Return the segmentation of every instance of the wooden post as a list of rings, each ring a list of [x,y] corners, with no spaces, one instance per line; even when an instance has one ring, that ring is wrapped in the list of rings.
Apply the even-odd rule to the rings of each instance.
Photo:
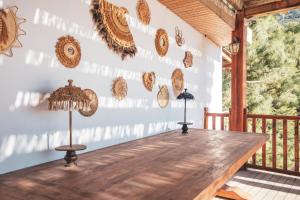
[[[232,65],[231,98],[231,117],[230,130],[235,131],[244,131],[244,110],[246,107],[246,71],[247,73],[246,64],[246,54],[247,32],[247,25],[246,20],[243,12],[238,12],[236,19],[236,30],[232,32],[233,38],[238,38],[240,41],[240,48],[238,54],[232,56]]]
[[[204,129],[208,129],[208,119],[207,112],[208,114],[208,109],[206,106],[204,109]]]

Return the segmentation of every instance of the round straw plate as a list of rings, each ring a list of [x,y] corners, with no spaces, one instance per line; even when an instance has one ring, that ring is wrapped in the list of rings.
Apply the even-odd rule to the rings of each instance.
[[[157,52],[161,57],[165,56],[167,54],[169,46],[169,43],[168,36],[165,30],[163,29],[158,29],[156,35],[155,44]]]
[[[148,25],[150,23],[151,17],[151,12],[148,4],[146,0],[139,0],[137,3],[137,8],[136,6],[137,12],[137,14],[139,19],[143,24]]]
[[[71,36],[65,36],[59,38],[57,43],[56,46],[56,53],[57,57],[59,60],[65,67],[70,68],[74,68],[79,64],[81,57],[81,49],[79,44],[77,40],[76,40]]]
[[[127,95],[128,87],[127,89],[127,84],[126,80],[122,77],[118,77],[118,78],[114,80],[112,87],[112,93],[114,97],[118,100],[123,100]]]
[[[172,83],[174,94],[176,97],[181,93],[184,88],[184,75],[182,71],[178,68],[174,70],[172,76]]]
[[[90,105],[88,110],[81,110],[83,109],[79,110],[79,112],[80,114],[86,117],[89,117],[95,114],[98,108],[98,104],[99,104],[98,98],[96,94],[93,90],[89,89],[86,89],[82,91],[87,95],[90,100]]]
[[[161,86],[159,91],[157,95],[157,99],[158,103],[161,108],[166,108],[169,102],[169,93],[167,85],[162,85],[164,86]]]
[[[154,86],[156,80],[156,76],[154,72],[145,72],[143,75],[143,82],[146,89],[151,92],[153,90],[153,86]]]

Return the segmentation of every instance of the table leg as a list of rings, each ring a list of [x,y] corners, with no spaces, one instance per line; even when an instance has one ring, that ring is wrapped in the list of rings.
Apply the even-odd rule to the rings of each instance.
[[[251,195],[247,193],[242,191],[242,190],[237,187],[231,187],[227,185],[224,185],[216,194],[216,196],[228,199],[237,200],[247,200],[251,199]]]

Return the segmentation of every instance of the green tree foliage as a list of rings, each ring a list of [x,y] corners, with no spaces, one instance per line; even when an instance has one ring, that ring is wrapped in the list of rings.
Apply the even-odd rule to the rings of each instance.
[[[297,111],[297,108],[300,108],[300,22],[294,21],[286,23],[280,20],[279,16],[270,16],[259,18],[249,26],[253,32],[253,40],[252,44],[249,44],[247,50],[247,105],[249,113],[264,114],[273,114],[296,115]],[[224,110],[228,110],[230,106],[230,71],[226,71],[223,76],[223,84]]]
[[[253,42],[248,44],[247,53],[247,107],[249,113],[258,114],[287,115],[297,115],[297,111],[300,107],[300,21],[295,20],[283,21],[281,17],[277,15],[259,18],[250,24],[253,34]],[[231,72],[224,69],[223,78],[223,107],[226,112],[230,107],[230,94]],[[277,144],[277,166],[282,169],[283,159],[283,128],[282,121],[277,121]],[[294,122],[289,122],[288,127],[288,167],[292,169],[294,160]],[[267,166],[271,166],[272,158],[272,145],[270,139],[267,144]],[[271,137],[272,131],[272,120],[267,120],[267,132]],[[257,132],[261,132],[261,120],[257,120]],[[257,162],[261,163],[262,161],[260,152],[258,152]],[[252,122],[248,122],[248,130],[252,130],[251,128]]]

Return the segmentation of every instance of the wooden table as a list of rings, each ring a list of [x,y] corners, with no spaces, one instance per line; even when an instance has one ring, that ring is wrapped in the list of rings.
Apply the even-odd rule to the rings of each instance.
[[[188,135],[181,135],[181,131],[174,131],[106,148],[81,155],[77,167],[65,168],[62,160],[49,163],[0,176],[0,188],[1,200],[21,199],[40,200],[52,199],[63,200],[79,199],[94,200],[188,200],[196,199],[201,200],[210,199],[267,140],[267,136],[262,134],[233,133],[191,129]]]

